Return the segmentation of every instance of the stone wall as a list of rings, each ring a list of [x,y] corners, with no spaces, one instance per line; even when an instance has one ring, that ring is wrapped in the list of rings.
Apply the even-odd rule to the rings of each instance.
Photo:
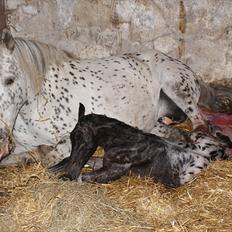
[[[199,74],[205,79],[209,81],[217,79],[232,78],[232,0],[110,0],[7,0],[7,6],[11,13],[9,19],[14,35],[30,38],[46,42],[57,46],[79,55],[81,58],[92,57],[100,57],[118,53],[142,50],[146,48],[155,48],[180,59],[189,65]]]

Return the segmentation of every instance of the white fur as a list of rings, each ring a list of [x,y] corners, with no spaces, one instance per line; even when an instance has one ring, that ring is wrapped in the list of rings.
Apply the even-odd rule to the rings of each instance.
[[[13,66],[7,67],[6,62],[1,57],[7,57],[10,61],[14,60],[15,64],[18,85],[22,90],[23,102],[19,104],[20,109],[15,107],[18,100],[17,96],[8,113],[10,117],[1,109],[2,119],[11,129],[17,145],[14,154],[3,160],[0,165],[7,165],[17,162],[19,153],[31,150],[42,144],[54,146],[61,154],[57,153],[55,159],[51,154],[46,157],[52,160],[51,164],[59,161],[70,154],[70,142],[68,138],[63,145],[57,144],[71,132],[78,119],[78,107],[80,102],[85,105],[87,114],[92,112],[109,116],[146,131],[151,131],[157,122],[159,116],[159,96],[161,88],[169,96],[174,96],[175,103],[184,111],[196,126],[203,121],[196,105],[200,95],[199,88],[195,81],[195,74],[180,62],[173,59],[156,50],[152,50],[138,54],[129,54],[91,60],[79,60],[51,46],[36,42],[16,39],[15,48],[12,54],[0,46],[0,59],[1,64],[0,71],[3,80]],[[182,90],[186,84],[193,86],[194,91],[189,91],[192,102],[193,112],[189,112],[187,102],[190,98],[186,98]],[[189,76],[181,88],[180,69]],[[0,91],[7,95],[8,89],[0,82]],[[14,84],[9,88],[15,89]]]

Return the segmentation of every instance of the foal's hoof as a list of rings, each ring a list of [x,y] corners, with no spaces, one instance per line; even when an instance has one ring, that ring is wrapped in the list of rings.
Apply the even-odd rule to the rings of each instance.
[[[74,178],[67,174],[64,174],[60,176],[59,175],[59,179],[63,181],[75,181],[79,183],[80,183],[84,182],[82,180],[82,174],[81,174],[77,177]]]
[[[49,167],[48,168],[49,171],[52,172],[56,173],[64,171],[67,163],[68,163],[69,157],[68,157],[64,159],[57,164],[53,166]]]
[[[70,181],[71,180],[69,175],[65,174],[64,174],[60,176],[59,175],[59,179],[63,181]]]

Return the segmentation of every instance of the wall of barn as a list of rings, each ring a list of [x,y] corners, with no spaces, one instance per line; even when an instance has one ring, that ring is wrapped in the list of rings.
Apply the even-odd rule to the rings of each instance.
[[[9,19],[14,35],[35,39],[56,45],[78,55],[82,58],[91,57],[100,57],[125,52],[130,52],[142,50],[146,48],[155,48],[180,59],[189,65],[206,80],[210,81],[215,79],[232,78],[232,0],[168,0],[7,0],[7,6],[11,13]]]

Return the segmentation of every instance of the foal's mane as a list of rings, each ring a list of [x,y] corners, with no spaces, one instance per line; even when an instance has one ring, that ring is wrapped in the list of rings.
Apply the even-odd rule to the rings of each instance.
[[[62,50],[56,48],[51,45],[49,45],[31,40],[27,40],[20,38],[15,38],[15,46],[13,54],[16,58],[20,64],[23,74],[30,80],[35,94],[39,93],[41,89],[42,83],[45,77],[50,65],[59,65],[73,57],[69,54]]]

